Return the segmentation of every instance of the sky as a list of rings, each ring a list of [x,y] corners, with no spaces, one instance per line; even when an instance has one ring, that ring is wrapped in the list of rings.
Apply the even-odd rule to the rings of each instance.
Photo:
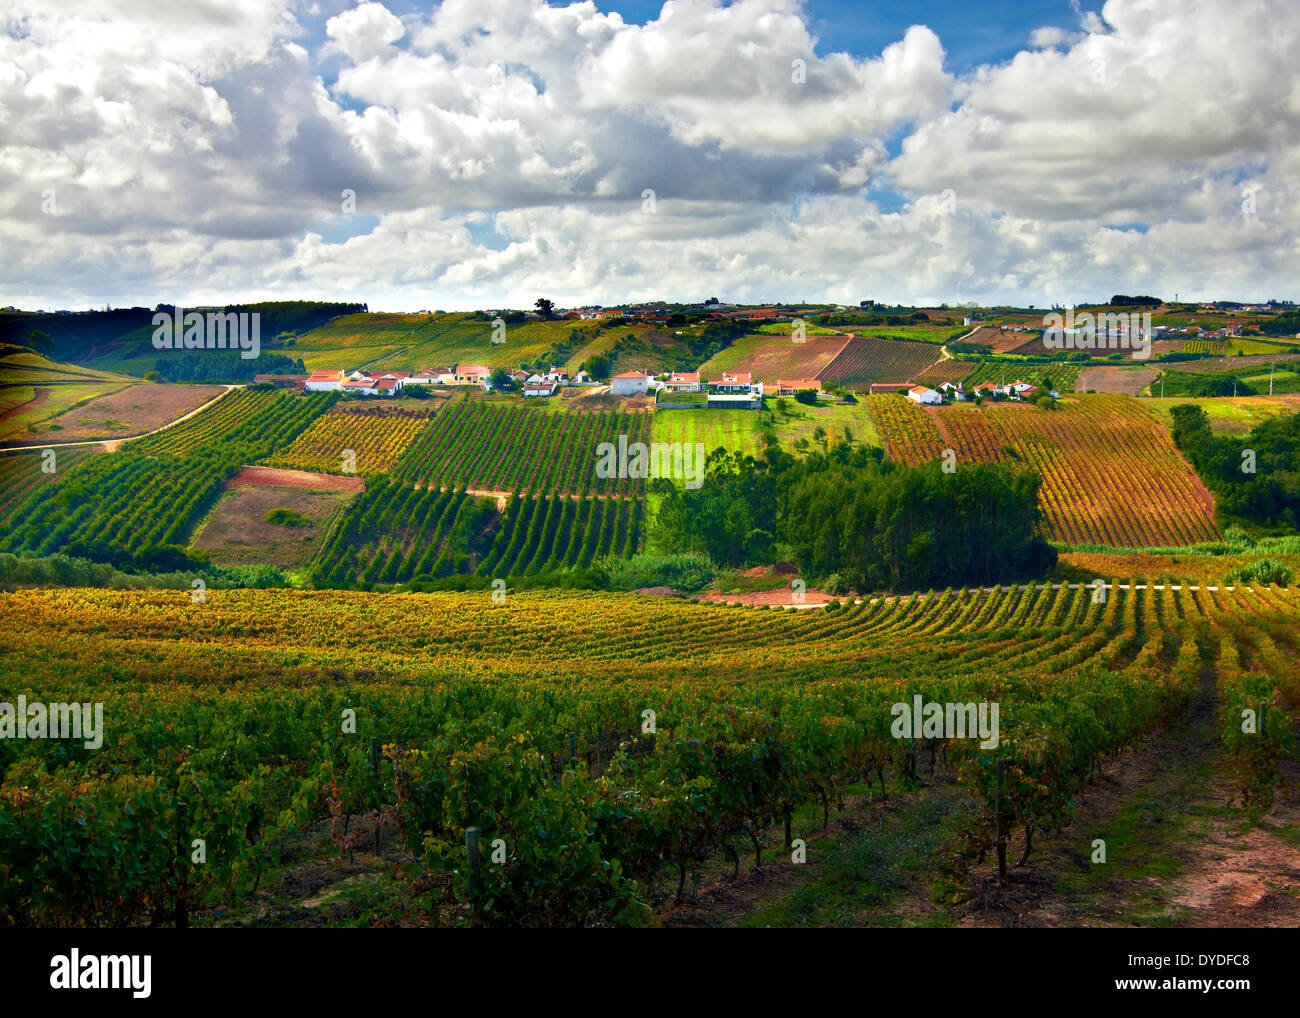
[[[647,2],[240,0],[8,0],[0,14],[0,304],[36,309],[303,299],[362,301],[378,311],[527,307],[544,295],[562,307],[653,299],[1051,305],[1137,293],[1184,299],[1295,299],[1300,198],[1300,22],[1293,0],[1154,0],[886,3],[833,0],[678,0]]]

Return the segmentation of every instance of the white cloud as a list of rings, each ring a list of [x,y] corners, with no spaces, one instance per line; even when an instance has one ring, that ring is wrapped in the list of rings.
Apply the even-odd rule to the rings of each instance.
[[[52,5],[16,0],[0,34],[0,236],[7,257],[3,302],[47,306],[303,295],[367,299],[373,308],[528,303],[542,291],[562,301],[721,295],[742,299],[1022,300],[1039,304],[1120,290],[1213,295],[1285,295],[1300,234],[1300,81],[1290,68],[1300,35],[1289,0],[1109,0],[1100,16],[1076,7],[1080,32],[1038,28],[1014,59],[953,79],[937,32],[917,25],[877,54],[847,55],[814,38],[796,0],[670,0],[657,19],[635,26],[586,2],[551,7],[539,0],[448,0],[428,13],[398,17],[380,2],[322,11],[263,0],[197,5],[109,0]],[[340,215],[343,189],[355,191],[358,217]],[[59,215],[42,213],[42,191],[55,190]],[[640,212],[644,189],[656,191],[657,214]],[[1256,211],[1242,212],[1242,190],[1254,186]],[[482,241],[485,221],[505,243]]]

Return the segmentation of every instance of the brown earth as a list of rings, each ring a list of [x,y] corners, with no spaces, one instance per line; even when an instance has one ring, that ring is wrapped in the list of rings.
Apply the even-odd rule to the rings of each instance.
[[[37,431],[27,433],[7,444],[31,445],[52,442],[62,443],[103,439],[120,439],[142,435],[159,428],[199,408],[222,394],[226,387],[218,385],[139,384],[99,397],[41,423]]]
[[[364,481],[361,477],[334,475],[287,469],[247,465],[226,481],[226,488],[231,489],[254,486],[273,486],[305,489],[356,492],[364,490]]]
[[[1117,393],[1139,397],[1160,371],[1155,367],[1132,367],[1109,366],[1083,369],[1075,385],[1075,392]]]
[[[299,486],[243,486],[226,493],[209,515],[194,539],[193,548],[210,554],[213,562],[219,565],[251,565],[265,563],[281,568],[292,568],[306,564],[317,551],[328,521],[352,497],[348,489],[314,490]],[[312,527],[296,527],[266,522],[267,512],[279,508],[291,509],[314,521]]]

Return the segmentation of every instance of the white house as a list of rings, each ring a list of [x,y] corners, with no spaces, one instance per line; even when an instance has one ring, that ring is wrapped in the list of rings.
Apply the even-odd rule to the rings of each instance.
[[[549,397],[553,396],[558,392],[560,387],[558,383],[550,380],[544,380],[537,382],[530,382],[526,383],[522,393],[526,397]]]
[[[610,390],[613,395],[621,396],[644,395],[647,391],[651,376],[640,371],[630,371],[616,375],[611,378]]]
[[[750,394],[753,387],[752,374],[742,372],[724,372],[720,380],[708,383],[712,391],[721,394]]]
[[[948,381],[941,383],[938,387],[939,391],[946,397],[958,401],[965,401],[967,396],[961,383],[955,383]]]
[[[458,365],[454,370],[454,384],[470,384],[484,386],[488,385],[491,375],[491,370],[487,367],[475,365]]]
[[[344,380],[344,373],[341,369],[333,371],[320,370],[311,372],[304,384],[304,388],[308,391],[340,391]]]
[[[701,388],[699,372],[674,372],[666,382],[665,387],[672,392],[699,392]]]
[[[919,385],[915,385],[910,388],[907,393],[908,398],[920,404],[933,405],[937,405],[942,403],[942,397],[940,393],[927,387]]]

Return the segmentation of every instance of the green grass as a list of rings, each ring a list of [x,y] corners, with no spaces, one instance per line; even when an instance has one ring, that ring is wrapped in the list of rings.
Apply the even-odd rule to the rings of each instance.
[[[870,446],[883,448],[883,444],[869,415],[865,401],[860,400],[857,404],[836,404],[814,407],[799,403],[791,398],[767,400],[768,410],[763,413],[763,426],[765,430],[771,429],[784,448],[791,449],[801,439],[807,439],[810,444],[814,442],[814,433],[818,427],[822,427],[830,438],[838,439],[843,436],[844,428],[848,427],[857,441]]]
[[[1172,410],[1174,406],[1192,404],[1204,410],[1209,418],[1212,431],[1217,434],[1243,434],[1252,430],[1265,420],[1300,409],[1300,401],[1279,399],[1267,396],[1244,397],[1190,397],[1146,398],[1141,402],[1156,413],[1166,426],[1172,427]]]
[[[678,442],[692,444],[703,444],[706,456],[718,447],[753,455],[760,450],[758,414],[753,411],[724,409],[656,410],[653,423],[652,440],[659,443]]]

